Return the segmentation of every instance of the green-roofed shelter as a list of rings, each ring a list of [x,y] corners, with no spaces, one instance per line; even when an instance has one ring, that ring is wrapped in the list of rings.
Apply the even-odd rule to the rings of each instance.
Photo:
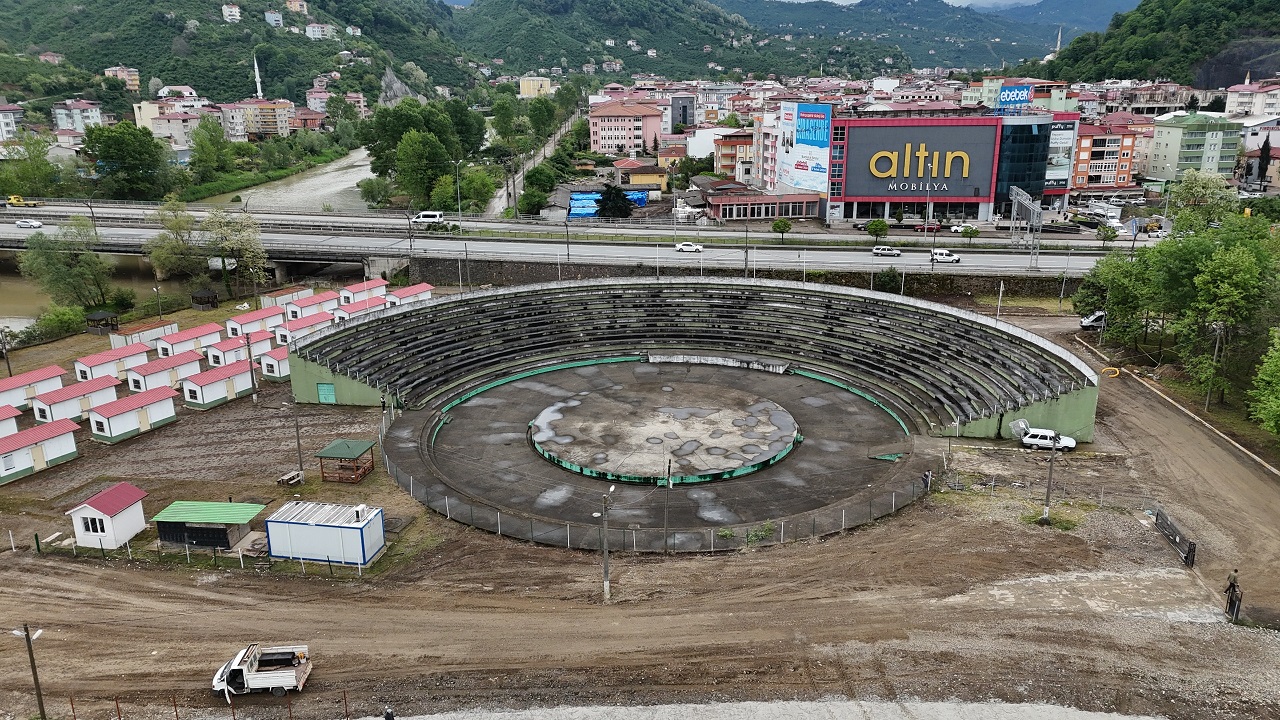
[[[265,505],[248,503],[185,501],[175,501],[154,517],[160,541],[230,549],[249,533],[251,520],[265,509]]]
[[[344,439],[336,439],[314,455],[321,460],[321,475],[323,481],[354,483],[358,483],[374,469],[373,449],[375,442]]]

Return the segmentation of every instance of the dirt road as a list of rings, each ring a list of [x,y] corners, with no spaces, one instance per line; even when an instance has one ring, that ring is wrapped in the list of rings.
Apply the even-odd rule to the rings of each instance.
[[[183,718],[230,717],[206,684],[217,666],[246,641],[311,643],[317,664],[312,681],[290,707],[267,695],[237,704],[238,718],[341,718],[344,692],[352,716],[376,714],[389,702],[403,715],[466,708],[824,698],[1005,700],[1181,718],[1280,718],[1280,635],[1224,623],[1217,606],[1224,570],[1239,563],[1249,611],[1265,617],[1277,610],[1277,482],[1131,379],[1103,380],[1098,443],[1059,462],[1054,477],[1068,493],[1059,509],[1081,523],[1069,532],[1027,524],[1021,516],[1038,511],[1045,460],[1002,443],[994,448],[954,447],[949,477],[965,483],[997,479],[999,492],[947,491],[884,521],[838,538],[724,556],[671,558],[615,555],[612,606],[599,606],[599,557],[498,539],[427,514],[420,519],[441,542],[391,573],[360,582],[222,571],[191,572],[8,553],[0,555],[0,614],[46,629],[37,646],[41,677],[53,717],[68,717],[71,694],[81,717],[106,717],[119,696],[127,718],[171,718],[175,701]],[[1132,502],[1145,492],[1161,500],[1200,542],[1203,566],[1189,573]],[[17,718],[34,713],[24,648],[13,638],[0,644],[0,705]],[[230,482],[228,468],[257,461],[247,455],[195,473],[211,482]],[[1056,319],[1028,324],[1049,334],[1070,328]],[[157,448],[149,463],[174,462]],[[346,421],[366,425],[369,419],[354,412]]]

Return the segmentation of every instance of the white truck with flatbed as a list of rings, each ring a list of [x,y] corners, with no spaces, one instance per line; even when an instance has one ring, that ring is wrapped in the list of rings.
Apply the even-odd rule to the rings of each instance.
[[[278,697],[284,696],[289,690],[301,690],[310,674],[312,663],[307,645],[263,647],[258,643],[252,643],[238,653],[218,670],[212,681],[212,692],[224,694],[230,704],[230,696],[268,690]]]

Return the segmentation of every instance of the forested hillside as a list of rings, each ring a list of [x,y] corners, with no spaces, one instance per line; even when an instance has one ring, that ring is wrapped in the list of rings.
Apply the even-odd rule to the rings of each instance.
[[[1059,0],[1041,0],[1035,4],[983,9],[984,12],[1014,20],[1064,28],[1064,43],[1084,32],[1095,32],[1104,30],[1116,14],[1130,11],[1137,6],[1139,0],[1076,0],[1072,3]]]

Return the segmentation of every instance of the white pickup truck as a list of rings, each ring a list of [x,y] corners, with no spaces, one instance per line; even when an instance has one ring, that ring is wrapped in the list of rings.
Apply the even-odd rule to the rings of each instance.
[[[230,696],[268,690],[278,697],[284,696],[289,690],[302,690],[312,668],[308,645],[261,647],[259,643],[253,643],[238,653],[218,670],[212,680],[212,692],[224,694],[230,704]]]

